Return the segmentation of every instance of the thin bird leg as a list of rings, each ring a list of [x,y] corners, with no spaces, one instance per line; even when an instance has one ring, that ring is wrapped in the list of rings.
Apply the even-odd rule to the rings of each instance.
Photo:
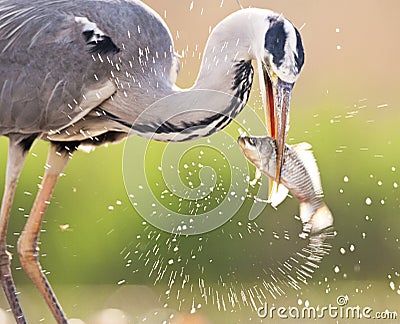
[[[64,169],[70,158],[71,152],[55,144],[51,144],[45,170],[44,177],[28,219],[23,231],[18,241],[18,251],[22,267],[27,274],[31,279],[45,300],[58,324],[59,323],[67,324],[67,319],[50,285],[42,271],[39,261],[39,254],[38,241],[42,223],[46,209],[50,202],[51,196],[59,176]]]
[[[22,310],[19,303],[18,296],[11,272],[11,255],[7,250],[6,237],[9,219],[16,189],[17,183],[20,175],[28,152],[36,136],[30,136],[24,139],[16,136],[9,136],[9,146],[7,166],[5,186],[0,213],[0,271],[1,283],[7,299],[17,323],[19,324],[26,323]]]

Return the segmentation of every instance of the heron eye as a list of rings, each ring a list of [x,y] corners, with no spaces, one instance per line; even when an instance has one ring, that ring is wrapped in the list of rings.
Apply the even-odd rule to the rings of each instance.
[[[255,140],[252,138],[248,138],[248,141],[250,145],[255,146]]]

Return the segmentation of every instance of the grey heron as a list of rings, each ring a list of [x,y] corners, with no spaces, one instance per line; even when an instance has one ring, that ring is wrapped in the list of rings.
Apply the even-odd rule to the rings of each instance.
[[[9,137],[9,146],[6,175],[0,218],[0,272],[2,285],[17,323],[26,323],[17,295],[11,272],[10,256],[6,248],[6,233],[17,182],[28,151],[36,139],[50,141],[50,147],[43,179],[25,226],[18,241],[18,252],[22,267],[37,287],[58,323],[67,323],[67,318],[40,267],[37,244],[44,215],[58,178],[74,151],[81,145],[96,146],[121,140],[130,134],[150,137],[159,141],[185,141],[207,136],[225,127],[244,107],[248,99],[253,80],[253,62],[257,63],[263,101],[270,135],[278,140],[278,167],[282,163],[281,159],[289,121],[289,106],[292,89],[304,64],[304,53],[300,34],[293,24],[281,15],[265,9],[242,9],[222,20],[211,32],[205,49],[199,74],[193,87],[189,89],[180,89],[175,84],[179,68],[170,32],[160,16],[149,7],[137,0],[38,0],[34,2],[23,0],[0,0],[0,136]],[[214,100],[209,92],[228,94]],[[164,97],[163,104],[155,105]],[[211,107],[207,110],[199,109],[206,106]]]

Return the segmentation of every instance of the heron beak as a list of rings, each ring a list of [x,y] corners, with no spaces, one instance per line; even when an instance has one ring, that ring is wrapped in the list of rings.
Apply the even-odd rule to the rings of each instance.
[[[263,66],[263,71],[266,93],[266,117],[270,136],[276,139],[277,147],[277,152],[276,169],[275,180],[279,185],[280,181],[281,171],[283,163],[283,158],[286,136],[289,126],[289,120],[290,102],[293,84],[282,81],[276,76],[270,76],[266,65]]]
[[[274,96],[274,107],[275,121],[276,129],[275,138],[277,142],[277,153],[276,172],[275,179],[278,184],[280,183],[280,179],[283,162],[284,149],[285,145],[287,132],[289,128],[289,120],[290,102],[293,85],[282,81],[278,79],[278,80],[274,88],[275,95]]]

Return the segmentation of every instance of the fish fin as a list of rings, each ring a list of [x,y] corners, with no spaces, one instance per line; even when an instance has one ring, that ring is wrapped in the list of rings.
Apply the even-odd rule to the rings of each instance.
[[[314,156],[312,150],[312,146],[308,143],[305,142],[297,144],[291,145],[291,147],[295,152],[303,164],[310,176],[316,195],[321,196],[323,195],[323,192],[320,177],[320,173]]]
[[[284,201],[287,196],[289,192],[289,191],[284,185],[280,184],[278,185],[274,180],[270,179],[269,180],[269,190],[268,201],[271,205],[271,206],[275,208]]]
[[[311,234],[317,233],[333,225],[333,216],[331,212],[326,204],[323,205],[323,206],[318,209],[317,210],[311,218],[312,219],[308,222],[311,224]]]
[[[305,202],[301,202],[300,205],[300,218],[303,224],[305,224],[309,222],[312,217],[314,213],[314,208],[313,208],[311,203]]]
[[[262,174],[260,170],[257,168],[256,167],[254,179],[249,182],[249,183],[251,186],[255,186],[260,178],[261,178]]]
[[[320,231],[333,225],[333,217],[329,209],[326,204],[316,210],[315,211],[311,204],[312,203],[304,202],[300,204],[300,218],[303,224],[303,232],[312,234],[320,232]]]

